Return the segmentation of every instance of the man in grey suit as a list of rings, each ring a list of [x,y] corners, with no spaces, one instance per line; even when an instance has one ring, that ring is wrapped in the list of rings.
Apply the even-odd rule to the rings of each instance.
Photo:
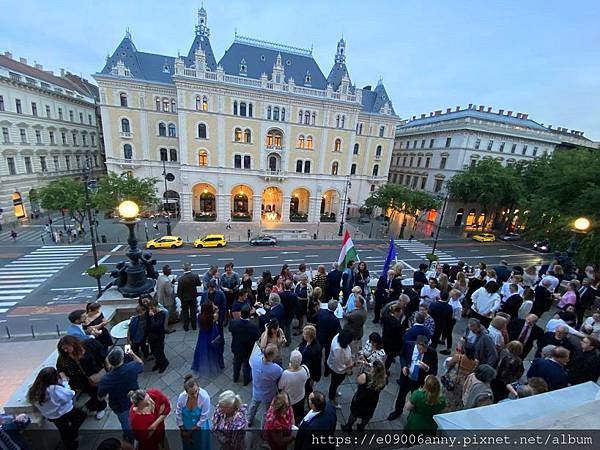
[[[350,345],[352,352],[352,356],[356,355],[359,349],[363,335],[364,324],[367,319],[367,312],[364,299],[361,295],[357,295],[355,299],[355,309],[351,312],[345,315],[345,324],[343,328],[350,331],[353,336],[353,340]]]
[[[156,294],[155,294],[157,301],[167,309],[168,313],[168,319],[165,323],[165,329],[168,334],[174,330],[168,330],[168,325],[176,324],[179,320],[178,314],[176,309],[175,292],[173,286],[174,282],[170,277],[172,270],[168,264],[162,267],[162,273],[158,278],[156,284]]]

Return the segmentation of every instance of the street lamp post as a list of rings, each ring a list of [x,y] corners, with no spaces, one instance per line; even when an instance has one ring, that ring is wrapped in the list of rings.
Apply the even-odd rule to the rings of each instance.
[[[88,157],[84,169],[84,177],[83,175],[85,190],[85,202],[87,213],[90,231],[90,238],[92,249],[94,262],[94,266],[97,271],[98,268],[98,258],[97,253],[95,236],[94,229],[94,223],[92,217],[91,206],[91,202],[89,192],[89,188],[91,172],[91,165]],[[102,293],[102,288],[101,284],[100,277],[96,277],[98,292],[98,298]]]
[[[122,268],[123,274],[122,276],[124,283],[120,284],[118,288],[119,292],[126,298],[134,298],[152,292],[155,285],[155,279],[148,279],[146,271],[149,265],[152,266],[154,262],[150,261],[150,254],[142,254],[142,250],[138,247],[138,240],[135,234],[135,228],[138,221],[139,207],[135,202],[127,200],[119,205],[118,209],[120,217],[122,218],[121,223],[128,227],[129,234],[127,242],[129,247],[126,254],[130,261],[123,264]]]
[[[573,278],[574,258],[579,242],[579,237],[586,234],[590,229],[592,225],[591,221],[584,217],[580,217],[573,222],[572,237],[568,248],[565,255],[564,260],[562,263],[567,280]]]
[[[344,193],[343,206],[341,214],[341,218],[338,232],[338,236],[342,237],[343,233],[343,229],[347,206],[347,198],[348,190],[351,186],[350,175],[348,175],[346,181]]]
[[[444,198],[443,206],[441,212],[439,224],[436,231],[434,242],[431,254],[434,255],[437,247],[438,239],[441,226],[442,225],[446,209],[448,199],[449,195],[447,193]]]
[[[166,215],[167,235],[171,235],[172,233],[170,219],[170,214],[167,210],[167,179],[166,162],[167,161],[163,160],[163,170],[164,184],[163,205],[163,209]]]

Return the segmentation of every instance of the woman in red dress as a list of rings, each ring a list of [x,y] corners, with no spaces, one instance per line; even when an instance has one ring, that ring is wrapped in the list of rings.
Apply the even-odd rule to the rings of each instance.
[[[150,389],[147,391],[141,389],[130,392],[129,396],[132,403],[129,414],[130,424],[138,444],[138,450],[156,450],[168,448],[165,435],[165,428],[164,421],[171,410],[169,399],[163,393],[156,389]]]

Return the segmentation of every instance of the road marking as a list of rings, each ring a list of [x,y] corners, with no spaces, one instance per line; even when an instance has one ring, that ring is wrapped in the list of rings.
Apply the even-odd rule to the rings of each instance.
[[[287,260],[284,260],[284,262],[301,262],[305,260],[302,259],[291,259]]]
[[[5,313],[9,311],[9,309],[4,308],[0,308],[0,314]],[[7,321],[3,321],[1,322],[5,322]]]
[[[25,294],[30,293],[34,290],[32,289],[6,289],[2,287],[0,287],[0,295],[5,294]]]
[[[60,246],[43,246],[40,248],[45,249],[61,249],[65,248],[69,249],[71,248],[76,249],[74,248],[83,249],[91,249],[91,245],[62,245]]]
[[[93,289],[97,289],[97,286],[85,286],[83,287],[78,287],[60,288],[52,288],[49,290],[53,291],[57,291],[74,290]]]
[[[107,260],[111,255],[107,255],[103,256],[99,261],[98,259],[98,264],[100,264]]]
[[[216,260],[221,261],[231,261],[235,258],[229,257],[231,258],[219,258]]]
[[[41,270],[34,268],[29,269],[25,268],[18,268],[14,269],[10,268],[9,269],[3,268],[1,269],[0,270],[0,274],[4,273],[2,272],[7,272],[13,274],[26,274],[24,275],[36,274],[55,273],[59,271],[59,269],[54,268]]]
[[[297,254],[301,252],[296,251],[283,251],[279,253],[282,254]]]
[[[473,252],[480,252],[480,249],[471,249],[468,251]]]
[[[0,274],[0,280],[15,280],[19,281],[20,279],[27,278],[43,279],[45,281],[52,275],[43,276],[45,275],[6,275]],[[26,280],[32,282],[35,280]]]
[[[369,256],[365,257],[365,259],[372,259],[381,258],[378,256]]]
[[[25,297],[24,295],[20,295],[4,296],[0,295],[0,301],[7,300],[20,300],[24,298]]]
[[[320,255],[305,255],[305,257],[308,257],[306,258],[311,257],[320,257]]]
[[[279,256],[263,256],[263,259],[274,259],[279,258]]]
[[[400,260],[400,262],[402,262],[407,268],[411,270],[416,271],[417,269],[406,262],[406,260]]]
[[[11,284],[13,283],[17,283],[12,281],[7,284],[8,283],[4,283],[0,284],[0,290],[3,289],[8,289],[27,288],[36,288],[40,285],[38,284]],[[32,280],[28,280],[26,281],[30,281]]]
[[[111,250],[109,251],[112,253],[113,253],[119,250],[122,246],[122,244],[120,244],[116,246]]]
[[[0,307],[10,307],[15,305],[19,303],[17,302],[0,302]]]

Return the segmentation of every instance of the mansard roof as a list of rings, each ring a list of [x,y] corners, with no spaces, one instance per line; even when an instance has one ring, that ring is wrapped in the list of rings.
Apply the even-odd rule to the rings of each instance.
[[[241,75],[240,66],[245,59],[246,73],[247,78],[259,79],[264,72],[270,80],[278,55],[280,54],[285,76],[285,83],[292,77],[296,85],[325,90],[328,83],[312,55],[312,51],[268,42],[240,36],[236,36],[234,41],[219,62],[226,74],[235,75]],[[308,74],[310,81],[306,80]]]
[[[345,63],[335,63],[332,68],[327,78],[327,83],[331,85],[334,91],[337,91],[341,83],[342,79],[346,76],[350,79],[349,73]]]
[[[184,60],[186,66],[192,66],[195,62],[195,54],[199,47],[204,51],[205,55],[206,67],[212,71],[215,71],[217,66],[215,57],[211,46],[210,41],[208,36],[200,33],[197,33],[188,53],[187,57]]]
[[[387,101],[390,107],[391,112],[395,115],[395,112],[393,108],[392,103],[388,96],[382,81],[380,80],[378,84],[374,90],[371,90],[371,86],[366,86],[362,91],[362,110],[370,113],[379,114]]]

